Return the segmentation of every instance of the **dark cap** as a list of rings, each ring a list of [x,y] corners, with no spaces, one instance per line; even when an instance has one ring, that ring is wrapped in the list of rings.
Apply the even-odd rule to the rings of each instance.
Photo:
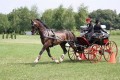
[[[98,19],[94,22],[97,24],[100,22]]]

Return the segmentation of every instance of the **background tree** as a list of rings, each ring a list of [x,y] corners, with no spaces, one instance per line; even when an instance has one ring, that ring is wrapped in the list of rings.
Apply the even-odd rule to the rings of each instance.
[[[63,14],[65,11],[65,10],[61,4],[57,9],[54,10],[53,17],[52,16],[53,20],[52,28],[54,28],[60,30],[60,29],[64,29],[63,26]]]
[[[41,18],[44,23],[45,21],[45,25],[46,24],[51,28],[58,30],[64,29],[68,29],[71,30],[75,28],[75,22],[74,13],[72,7],[71,6],[67,9],[62,7],[64,6],[60,5],[59,7],[53,10],[49,9],[47,10],[43,13]]]
[[[49,27],[53,29],[59,30],[64,29],[74,30],[75,29],[79,29],[79,27],[86,24],[86,19],[88,16],[89,15],[92,19],[94,22],[96,19],[100,19],[101,23],[107,26],[107,29],[111,29],[109,28],[111,27],[115,29],[120,29],[120,12],[118,15],[114,9],[114,11],[109,9],[103,10],[99,9],[90,13],[88,13],[88,7],[84,6],[84,4],[81,4],[79,8],[78,7],[78,12],[74,12],[71,6],[68,8],[64,8],[61,4],[58,8],[45,10],[42,15],[40,14],[42,13],[38,13],[38,9],[36,5],[33,5],[30,10],[26,7],[21,7],[16,9],[12,9],[14,10],[8,14],[4,14],[0,13],[0,32],[1,34],[4,29],[10,28],[14,29],[17,33],[24,33],[24,31],[30,31],[31,29],[31,22],[30,24],[31,19],[34,19],[42,17],[41,18],[41,20]]]
[[[45,11],[42,15],[41,20],[47,25],[51,28],[52,28],[53,22],[54,24],[53,19],[53,10],[49,9]]]
[[[2,33],[10,27],[10,21],[9,23],[7,15],[0,13],[0,33]]]
[[[70,6],[67,10],[66,8],[63,14],[63,28],[66,29],[72,30],[75,29],[75,22],[74,13],[72,7]]]
[[[35,5],[33,5],[29,11],[30,15],[29,18],[31,19],[40,18],[41,16],[42,15],[38,13],[38,7]]]
[[[83,6],[85,5],[83,4],[82,3],[78,9],[78,13],[76,14],[75,15],[76,26],[78,30],[79,28],[79,27],[86,24],[86,19],[88,16],[88,10],[87,6]]]
[[[108,9],[104,10],[98,9],[98,10],[91,12],[90,15],[95,22],[95,19],[100,19],[101,23],[107,26],[107,29],[110,29],[110,27],[117,28],[119,27],[117,27],[118,23],[118,16],[116,12],[117,11],[115,11]]]
[[[37,12],[37,8],[36,7],[32,7],[32,10],[30,10],[26,7],[20,7],[22,8],[15,9],[10,13],[8,15],[8,19],[10,22],[11,23],[10,26],[12,28],[18,33],[22,34],[25,32],[23,31],[31,30],[31,24],[30,23],[31,19],[34,19],[39,17]]]
[[[18,34],[20,30],[20,25],[19,24],[20,20],[19,15],[19,11],[15,9],[14,8],[12,12],[8,14],[8,19],[10,23],[10,27],[14,29]]]

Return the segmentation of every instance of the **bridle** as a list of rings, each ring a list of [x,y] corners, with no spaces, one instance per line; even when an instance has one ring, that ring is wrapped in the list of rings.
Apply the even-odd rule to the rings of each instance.
[[[32,21],[31,25],[32,23],[32,32],[31,30],[32,34],[36,33],[37,29],[39,29],[35,26],[35,22]]]

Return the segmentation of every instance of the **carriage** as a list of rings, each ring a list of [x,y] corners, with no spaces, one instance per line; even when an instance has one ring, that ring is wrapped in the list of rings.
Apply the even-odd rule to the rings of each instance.
[[[64,56],[67,52],[67,50],[65,45],[68,41],[69,46],[70,45],[68,49],[68,55],[71,60],[73,60],[73,61],[78,59],[78,60],[82,59],[83,60],[90,60],[92,62],[97,62],[101,60],[103,55],[106,61],[109,61],[110,58],[113,53],[117,58],[118,50],[116,43],[114,41],[110,41],[108,36],[107,38],[105,35],[98,33],[93,34],[91,39],[90,40],[84,36],[85,35],[79,37],[75,37],[74,33],[73,33],[70,31],[64,31],[60,32],[62,31],[55,32],[48,28],[48,26],[43,23],[40,19],[33,19],[35,20],[31,20],[32,30],[32,34],[33,34],[38,30],[42,44],[43,44],[43,46],[39,54],[35,60],[34,62],[36,63],[40,60],[42,53],[46,50],[48,54],[48,55],[54,62],[58,63],[63,61],[64,60]],[[50,52],[50,48],[56,45],[60,45],[63,51],[63,54],[61,55],[60,60],[58,60],[51,55]],[[84,30],[83,33],[85,33]]]
[[[82,59],[83,60],[89,60],[91,62],[98,62],[102,60],[102,55],[106,61],[109,61],[112,54],[115,54],[115,59],[117,56],[118,52],[118,48],[115,42],[114,41],[110,41],[108,36],[105,36],[104,33],[96,33],[92,34],[91,38],[92,36],[91,40],[88,40],[85,35],[84,36],[85,31],[80,31],[82,32],[82,36],[78,37],[76,37],[76,41],[72,42],[74,43],[74,48],[70,46],[69,45],[68,51],[68,55],[70,59],[70,60],[74,61]]]

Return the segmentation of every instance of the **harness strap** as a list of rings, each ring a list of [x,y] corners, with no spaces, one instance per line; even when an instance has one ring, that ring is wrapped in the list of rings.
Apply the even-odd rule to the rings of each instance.
[[[53,33],[54,36],[56,34],[54,32],[51,28],[51,32]]]
[[[44,38],[47,38],[52,39],[52,43],[51,41],[53,47],[54,44],[54,41],[57,40],[63,41],[60,37],[56,36],[54,31],[52,29],[49,29],[45,32],[47,32],[44,36]],[[52,33],[52,34],[51,35],[51,33]]]

